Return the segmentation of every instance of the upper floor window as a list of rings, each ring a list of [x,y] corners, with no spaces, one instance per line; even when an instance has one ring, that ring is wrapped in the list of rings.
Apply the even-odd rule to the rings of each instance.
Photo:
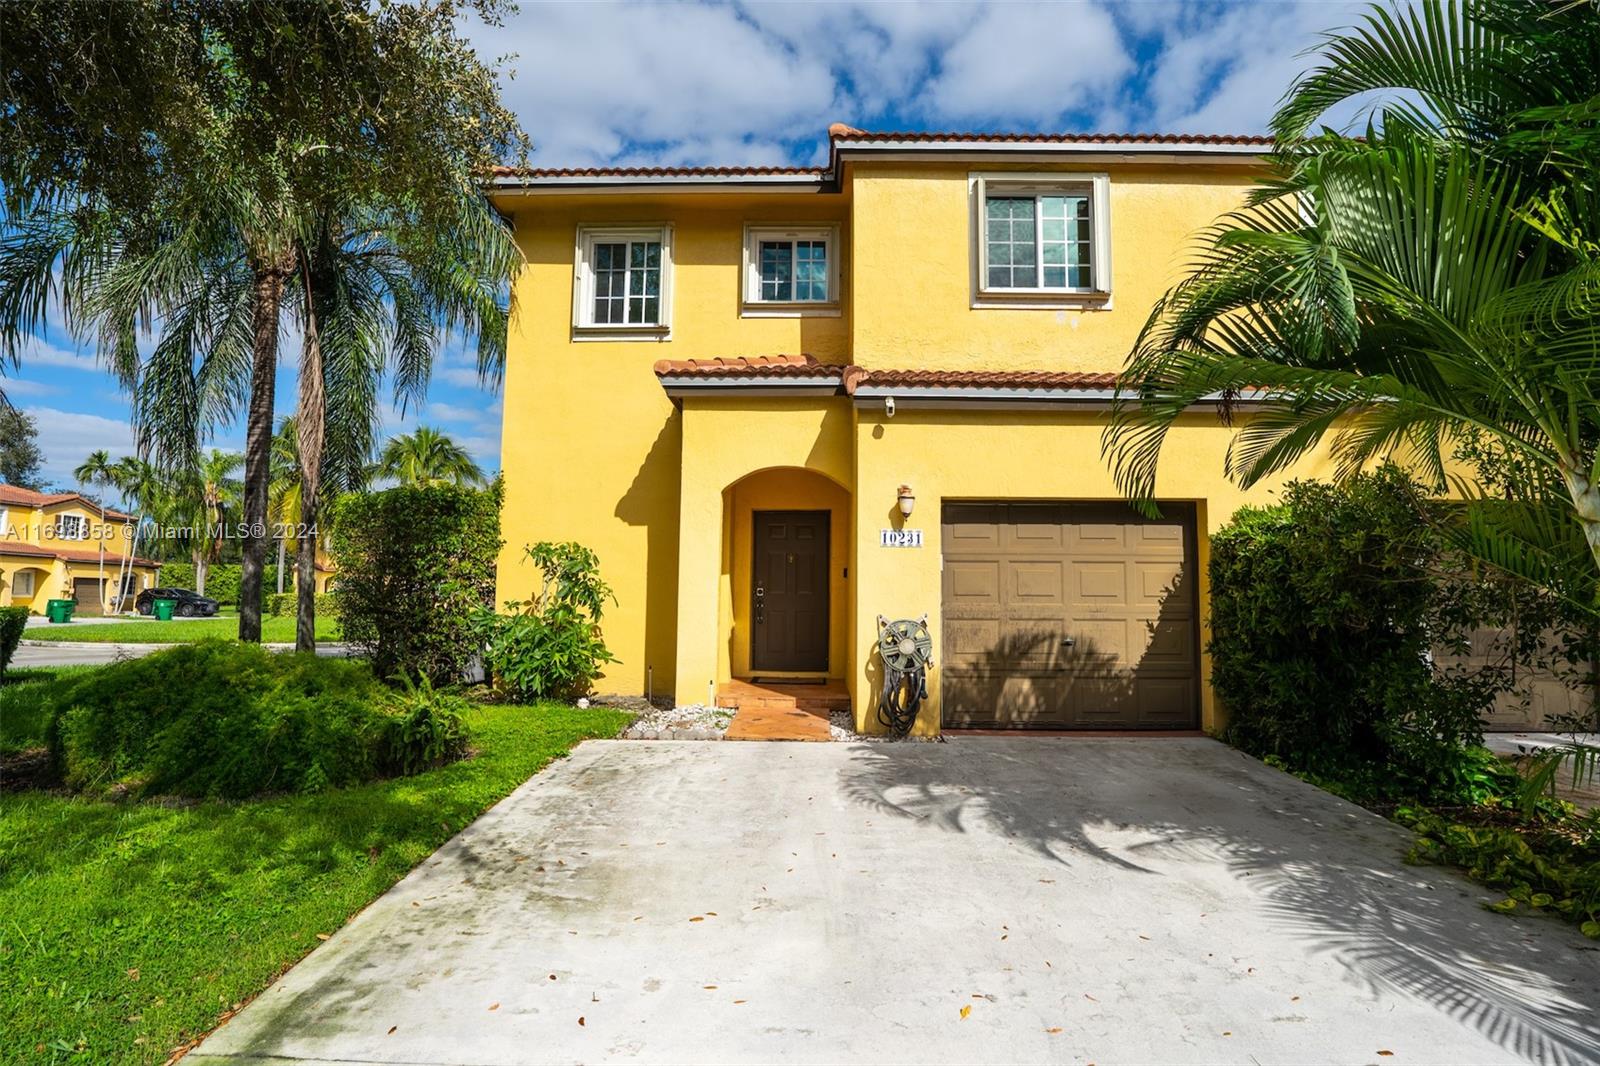
[[[575,285],[574,326],[577,330],[615,338],[633,334],[654,339],[666,333],[670,325],[671,229],[667,226],[614,228],[585,226],[579,228]]]
[[[744,301],[746,314],[838,314],[838,302],[837,229],[832,226],[750,226],[746,228],[744,264]]]
[[[978,216],[976,239],[977,295],[1005,303],[1041,301],[1049,307],[1063,301],[1103,304],[1110,295],[1110,259],[1108,213],[1108,180],[1105,175],[1016,174],[1003,173],[973,176],[974,198]]]
[[[63,514],[57,516],[55,526],[55,538],[62,540],[83,540],[89,537],[89,519],[83,515]]]

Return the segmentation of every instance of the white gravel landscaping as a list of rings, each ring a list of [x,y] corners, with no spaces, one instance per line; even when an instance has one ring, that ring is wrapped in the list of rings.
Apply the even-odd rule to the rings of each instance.
[[[654,708],[644,712],[621,734],[622,739],[639,740],[722,740],[734,713],[732,709],[695,704],[671,708]]]

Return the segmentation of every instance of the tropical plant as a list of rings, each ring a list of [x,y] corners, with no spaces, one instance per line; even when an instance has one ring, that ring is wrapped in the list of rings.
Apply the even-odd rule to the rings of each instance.
[[[468,10],[493,25],[506,6],[498,0],[373,7],[358,0],[260,0],[248,5],[142,0],[122,5],[114,18],[91,0],[62,4],[32,0],[0,8],[0,38],[7,39],[0,180],[7,211],[6,237],[0,248],[0,362],[13,363],[59,297],[70,330],[95,337],[102,355],[137,394],[140,449],[165,468],[192,468],[212,427],[231,419],[247,396],[241,639],[259,640],[275,374],[285,302],[333,202],[388,206],[416,233],[447,232],[479,176],[507,153],[527,150],[514,118],[499,102],[495,72],[478,59],[459,24]],[[141,353],[137,334],[156,322],[161,335],[148,355]]]
[[[229,530],[224,519],[239,508],[242,495],[242,483],[234,476],[245,463],[243,455],[212,448],[195,470],[178,478],[173,488],[177,509],[186,517],[188,543],[195,570],[196,592],[205,595],[207,566],[220,560]]]
[[[1462,546],[1491,563],[1592,607],[1600,569],[1600,197],[1594,181],[1594,138],[1572,118],[1573,108],[1596,107],[1600,22],[1584,11],[1497,0],[1452,4],[1431,0],[1403,13],[1374,8],[1361,27],[1329,38],[1321,66],[1291,89],[1274,122],[1281,145],[1274,170],[1243,209],[1227,216],[1206,233],[1193,271],[1157,303],[1130,357],[1103,444],[1122,490],[1147,508],[1153,505],[1156,465],[1168,430],[1186,409],[1219,400],[1223,417],[1238,419],[1225,471],[1244,486],[1283,471],[1324,443],[1343,478],[1383,455],[1396,454],[1433,485],[1452,484],[1471,500],[1455,532]],[[1381,106],[1381,125],[1354,139],[1330,131],[1302,136],[1328,108],[1372,90],[1405,90]],[[1521,471],[1508,494],[1491,497],[1451,464],[1473,448]]]
[[[392,478],[402,485],[418,487],[446,484],[472,486],[484,483],[484,472],[466,450],[445,433],[426,426],[419,426],[413,433],[396,435],[383,448],[373,472],[376,477]]]
[[[103,490],[113,485],[116,479],[114,465],[107,450],[99,449],[92,453],[74,469],[73,476],[81,487],[100,488],[101,494],[92,497],[97,504],[103,504]]]
[[[578,543],[541,542],[525,549],[528,558],[542,573],[539,587],[528,600],[507,602],[505,615],[484,607],[473,616],[473,629],[484,650],[484,662],[496,682],[515,699],[572,699],[587,694],[607,664],[618,661],[605,645],[600,624],[607,603],[616,601],[610,586],[600,577],[598,555]]]

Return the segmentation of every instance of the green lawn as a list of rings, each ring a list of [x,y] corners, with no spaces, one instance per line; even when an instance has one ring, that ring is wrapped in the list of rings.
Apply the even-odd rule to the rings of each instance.
[[[540,768],[584,738],[615,736],[629,719],[621,712],[546,704],[531,707],[479,707],[468,715],[476,756],[420,775],[315,795],[237,804],[208,803],[186,808],[83,800],[42,793],[0,795],[0,1017],[5,1020],[0,1062],[155,1063],[217,1024],[222,1014],[262,990],[271,980],[458,831]],[[11,719],[21,688],[0,689],[0,719]]]
[[[25,639],[76,642],[109,643],[185,643],[207,638],[229,639],[238,636],[238,617],[234,615],[203,619],[163,621],[148,619],[119,623],[30,627],[25,633]],[[262,640],[266,642],[294,643],[295,638],[295,619],[291,617],[267,617],[262,619]],[[316,620],[316,637],[319,642],[339,640],[339,628],[334,617],[319,615]]]
[[[26,749],[44,746],[47,717],[44,707],[38,698],[49,683],[55,680],[82,676],[100,666],[68,666],[58,667],[8,669],[0,689],[0,755],[9,755]]]

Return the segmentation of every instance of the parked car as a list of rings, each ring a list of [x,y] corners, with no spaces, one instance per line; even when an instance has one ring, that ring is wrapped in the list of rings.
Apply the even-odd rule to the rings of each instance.
[[[175,614],[182,617],[204,616],[208,617],[216,615],[220,605],[218,601],[201,595],[191,590],[175,588],[155,588],[141,591],[135,601],[136,610],[142,615],[148,616],[153,613],[155,599],[171,599],[176,601]]]

